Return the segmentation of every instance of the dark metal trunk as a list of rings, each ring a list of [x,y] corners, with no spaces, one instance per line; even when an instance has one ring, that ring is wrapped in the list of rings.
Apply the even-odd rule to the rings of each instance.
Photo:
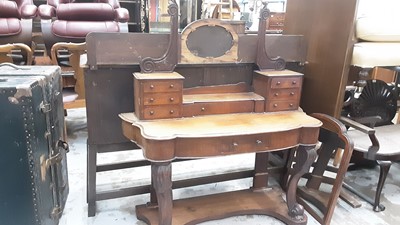
[[[1,144],[0,171],[0,220],[2,224],[15,225],[57,225],[63,210],[69,190],[68,183],[66,154],[68,146],[64,139],[64,116],[62,99],[60,71],[59,67],[50,66],[44,67],[16,67],[9,64],[0,64],[0,140]]]

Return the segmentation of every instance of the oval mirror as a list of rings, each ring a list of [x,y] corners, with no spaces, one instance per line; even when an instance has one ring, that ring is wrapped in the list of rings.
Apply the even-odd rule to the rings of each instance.
[[[225,55],[227,51],[231,49],[234,43],[232,34],[223,27],[216,25],[212,26],[204,25],[206,26],[201,26],[189,33],[186,43],[187,47],[192,54],[199,57],[208,58],[214,58],[219,57]]]

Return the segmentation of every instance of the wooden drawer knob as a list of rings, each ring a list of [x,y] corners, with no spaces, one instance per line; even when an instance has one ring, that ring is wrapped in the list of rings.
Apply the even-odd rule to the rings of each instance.
[[[275,103],[273,106],[274,107],[278,107],[278,104]]]
[[[172,98],[171,96],[170,101],[173,102],[174,100],[173,96]]]
[[[149,113],[150,115],[154,115],[154,111],[150,111]]]
[[[174,84],[170,84],[170,88],[174,88]]]
[[[150,98],[149,100],[150,102],[154,102],[154,98]]]
[[[279,96],[279,93],[274,93],[274,96]]]
[[[290,93],[291,97],[292,96],[296,94],[293,92]]]
[[[154,89],[154,85],[150,85],[150,89]]]
[[[295,105],[291,103],[290,102],[289,106],[292,107]]]
[[[205,111],[205,107],[203,107],[202,106],[201,111]]]
[[[174,112],[174,110],[170,110],[170,114],[173,114]]]
[[[297,81],[295,80],[293,81],[292,82],[293,85],[297,84]]]
[[[275,83],[277,84],[275,85],[280,85],[282,83],[279,81]]]

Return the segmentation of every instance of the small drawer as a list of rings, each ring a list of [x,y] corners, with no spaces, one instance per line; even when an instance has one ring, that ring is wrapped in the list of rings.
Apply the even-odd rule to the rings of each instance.
[[[143,87],[143,92],[147,93],[156,92],[175,92],[182,91],[183,86],[183,82],[182,81],[174,80],[168,80],[162,81],[158,80],[156,81],[146,81],[142,83]]]
[[[168,92],[166,93],[147,93],[143,95],[143,105],[147,106],[148,105],[162,105],[181,104],[182,102],[182,94],[179,92]]]
[[[292,89],[271,89],[268,99],[273,100],[293,100],[298,99],[300,93],[299,92],[299,88],[294,88]]]
[[[271,88],[275,89],[278,88],[297,88],[301,86],[302,78],[300,77],[279,77],[275,78],[272,78],[271,83]]]
[[[163,106],[154,106],[144,107],[143,112],[143,119],[157,119],[176,118],[181,117],[181,109],[180,105],[167,105]]]
[[[198,116],[205,115],[220,114],[237,113],[254,112],[255,110],[255,101],[251,100],[247,100],[249,101],[236,101],[204,103],[200,103],[184,104],[183,107],[183,111],[182,113],[184,117]]]
[[[267,101],[266,108],[266,112],[284,111],[287,110],[297,110],[299,105],[298,102],[299,101],[271,101],[268,103]]]
[[[193,143],[190,139],[181,138],[176,141],[176,156],[183,157],[203,157],[223,155],[228,155],[242,153],[247,153],[257,151],[267,151],[270,149],[271,135],[269,134],[258,134],[254,135],[230,136],[199,138],[194,146]],[[189,152],[187,146],[191,146]]]

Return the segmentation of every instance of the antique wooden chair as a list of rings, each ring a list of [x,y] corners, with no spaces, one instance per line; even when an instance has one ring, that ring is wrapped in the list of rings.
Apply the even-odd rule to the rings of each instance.
[[[351,191],[373,205],[373,211],[382,211],[386,208],[380,204],[380,198],[384,184],[392,162],[400,160],[400,142],[399,138],[400,128],[400,124],[391,124],[396,113],[397,107],[398,94],[395,88],[380,80],[367,80],[366,85],[358,98],[354,99],[350,107],[350,113],[346,116],[341,116],[341,121],[346,125],[350,127],[347,134],[351,137],[355,144],[353,153],[354,163],[363,163],[359,158],[371,161],[376,161],[380,167],[380,173],[374,200],[367,196],[349,187]]]
[[[46,5],[39,6],[39,15],[41,19],[41,27],[47,55],[51,57],[52,63],[62,67],[63,85],[69,88],[74,87],[74,93],[68,92],[68,96],[64,98],[64,108],[74,108],[85,107],[85,94],[83,80],[83,69],[80,64],[85,59],[86,49],[85,39],[87,34],[91,32],[128,32],[128,27],[129,13],[127,9],[121,7],[118,0],[82,1],[78,0],[74,1],[66,0],[48,0]]]
[[[32,52],[31,48],[32,44],[32,19],[36,16],[37,8],[33,3],[32,0],[17,0],[13,1],[0,1],[0,62],[8,62],[28,65],[32,64]]]
[[[304,185],[299,185],[297,192],[297,198],[299,203],[303,205],[306,210],[319,222],[324,225],[329,225],[333,215],[334,210],[336,206],[337,200],[340,194],[343,180],[349,164],[353,149],[353,143],[347,134],[346,127],[338,120],[325,114],[315,113],[311,115],[324,123],[320,130],[319,140],[320,144],[317,151],[318,156],[310,171],[303,176]],[[287,173],[283,181],[282,187],[286,187],[287,178],[290,176],[291,172],[297,169],[295,164],[292,163],[296,161],[296,151],[291,151],[287,166]],[[338,148],[343,149],[343,156],[338,167],[333,167],[331,157],[334,155]]]

